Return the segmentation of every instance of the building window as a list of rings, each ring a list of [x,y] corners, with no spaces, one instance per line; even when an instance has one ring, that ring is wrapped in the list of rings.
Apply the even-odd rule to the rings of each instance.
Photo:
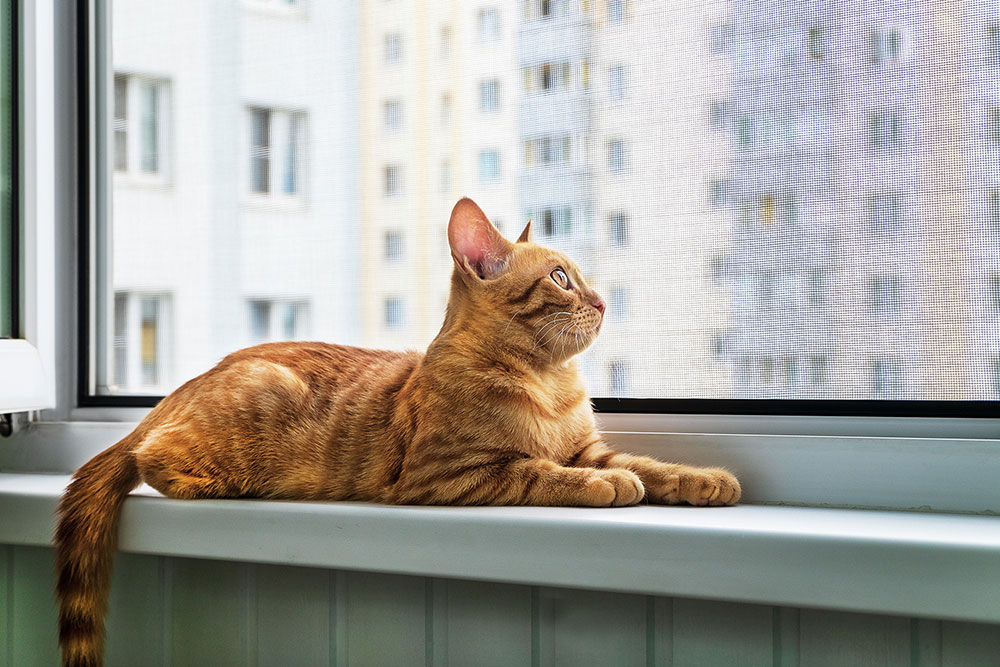
[[[989,188],[987,196],[987,208],[988,223],[994,231],[1000,230],[1000,189],[994,188]]]
[[[629,217],[627,213],[619,211],[611,213],[608,218],[610,240],[612,247],[624,247],[628,245],[629,241]]]
[[[494,149],[486,149],[479,152],[479,182],[486,184],[498,183],[500,179],[500,155],[498,150]]]
[[[402,179],[402,165],[388,165],[383,168],[383,195],[389,197],[401,195],[403,186]]]
[[[289,340],[299,340],[308,337],[308,302],[303,300],[271,299],[250,299],[247,303],[247,310],[249,339],[252,344]]]
[[[477,16],[477,30],[478,40],[484,43],[499,40],[501,36],[501,29],[500,10],[496,7],[487,7],[479,10]]]
[[[402,58],[402,36],[398,33],[390,33],[385,35],[384,40],[384,62],[391,65],[400,62]]]
[[[761,310],[772,310],[775,306],[777,302],[778,288],[778,272],[771,269],[763,269],[757,275],[758,282],[757,289],[757,307]]]
[[[451,95],[446,93],[441,96],[441,124],[446,127],[450,124],[452,103]]]
[[[816,308],[823,307],[827,305],[829,287],[828,288],[829,274],[828,270],[819,268],[810,270],[808,277],[807,288],[807,304],[811,307]]]
[[[547,166],[565,164],[571,161],[571,139],[569,135],[547,136],[530,138],[525,140],[525,166]]]
[[[115,172],[151,176],[163,175],[166,166],[167,112],[168,83],[164,80],[135,75],[115,74],[114,79],[113,107],[113,153]]]
[[[626,0],[608,0],[608,20],[610,24],[615,25],[624,23],[626,19]]]
[[[712,26],[710,30],[710,44],[712,53],[717,54],[725,54],[729,52],[731,46],[733,30],[731,24],[718,24]]]
[[[572,81],[571,64],[567,61],[562,62],[555,62],[543,63],[523,68],[524,86],[526,92],[552,92],[568,88]]]
[[[989,24],[986,28],[986,40],[987,60],[989,64],[995,66],[1000,64],[1000,25],[996,24]]]
[[[992,363],[992,374],[993,392],[995,396],[1000,397],[1000,354],[994,356]]]
[[[616,396],[627,396],[631,395],[630,378],[630,368],[627,360],[615,360],[610,363],[609,368],[609,380],[611,395]]]
[[[811,60],[820,61],[825,57],[825,30],[821,27],[810,27],[808,31],[808,54]]]
[[[402,329],[405,323],[404,304],[402,298],[393,296],[394,297],[387,297],[384,301],[384,326],[388,329]]]
[[[1000,314],[1000,272],[995,272],[990,275],[988,287],[989,293],[989,301],[990,307],[994,312],[994,314]]]
[[[568,236],[572,234],[573,224],[572,207],[547,207],[537,210],[528,216],[532,219],[539,225],[542,235],[546,237],[561,236]]]
[[[901,37],[899,31],[894,28],[872,28],[869,32],[869,52],[868,57],[869,63],[875,66],[880,66],[897,62],[901,55]]]
[[[775,359],[771,356],[764,356],[759,359],[760,377],[761,383],[766,386],[770,386],[774,384],[775,380]]]
[[[899,110],[878,110],[869,112],[869,146],[876,149],[885,149],[895,147],[899,145],[901,134],[901,122]]]
[[[270,134],[271,128],[270,110],[261,108],[251,108],[249,112],[251,133],[250,142],[250,188],[253,193],[270,193],[271,138]]]
[[[782,376],[783,383],[787,386],[793,387],[799,384],[799,364],[798,357],[794,355],[786,355],[781,358]]]
[[[890,236],[898,233],[901,227],[901,199],[898,193],[878,193],[869,196],[867,200],[869,225],[872,233],[879,236]]]
[[[383,110],[384,112],[384,125],[386,130],[391,131],[399,130],[402,126],[403,122],[403,103],[399,100],[395,99],[384,102]]]
[[[620,287],[614,287],[610,290],[608,314],[615,322],[623,322],[627,320],[629,316],[629,301],[627,288]]]
[[[440,188],[441,192],[446,194],[451,191],[452,183],[451,165],[450,160],[446,159],[441,161],[440,174]]]
[[[248,111],[250,131],[249,172],[249,188],[252,195],[266,195],[277,193],[286,196],[300,195],[302,176],[302,148],[305,142],[305,113],[284,111],[261,107],[250,107]]]
[[[626,142],[621,138],[611,139],[608,143],[608,164],[610,172],[614,174],[624,174],[628,169],[628,155]]]
[[[114,116],[113,121],[114,143],[114,170],[119,171],[128,171],[128,110],[127,79],[124,75],[116,74],[114,78]]]
[[[728,203],[729,193],[729,184],[725,179],[714,178],[709,181],[709,199],[710,205],[714,208],[719,208],[723,207]]]
[[[716,100],[711,103],[709,111],[709,116],[710,126],[713,131],[724,131],[728,129],[731,115],[730,105],[728,102]]]
[[[441,60],[446,60],[450,57],[452,41],[452,28],[448,25],[441,26],[440,35],[440,56]]]
[[[384,259],[389,262],[395,262],[403,259],[404,249],[404,237],[402,231],[387,231],[384,235]]]
[[[868,284],[870,311],[875,316],[883,316],[898,313],[900,308],[902,285],[900,278],[896,276],[883,275],[870,278]]]
[[[495,112],[500,110],[500,81],[497,79],[488,79],[480,82],[480,111],[485,112]]]
[[[988,132],[989,140],[994,143],[1000,143],[1000,108],[995,107],[988,110]]]
[[[625,99],[628,85],[628,70],[626,65],[614,65],[609,68],[609,98],[614,101],[619,101]]]
[[[152,294],[121,291],[115,293],[114,304],[113,378],[118,390],[146,392],[163,387],[168,381],[167,374],[170,304],[170,296],[163,294]]]
[[[759,201],[758,214],[760,223],[765,226],[773,225],[777,218],[777,210],[774,195],[767,194],[760,197]]]
[[[710,347],[712,358],[717,361],[724,360],[728,352],[727,345],[727,337],[725,333],[721,332],[716,332],[711,335],[710,342]]]
[[[899,399],[902,387],[902,371],[900,362],[896,359],[886,358],[875,359],[872,368],[872,394],[875,399]]]
[[[828,378],[828,368],[829,364],[827,355],[818,354],[809,356],[809,381],[811,385],[816,386],[826,385]]]

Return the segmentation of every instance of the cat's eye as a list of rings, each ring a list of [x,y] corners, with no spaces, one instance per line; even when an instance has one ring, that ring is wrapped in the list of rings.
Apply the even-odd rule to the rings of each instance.
[[[557,285],[564,289],[569,289],[570,283],[568,276],[562,269],[558,268],[551,272],[550,276]]]

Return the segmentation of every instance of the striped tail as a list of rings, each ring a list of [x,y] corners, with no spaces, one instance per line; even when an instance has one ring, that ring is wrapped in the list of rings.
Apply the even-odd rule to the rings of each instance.
[[[121,508],[126,496],[141,482],[133,452],[141,437],[135,430],[127,436],[86,463],[77,471],[62,498],[58,510],[59,518],[55,536],[58,581],[56,591],[59,603],[59,636],[63,665],[67,667],[97,667],[103,663],[104,627]]]

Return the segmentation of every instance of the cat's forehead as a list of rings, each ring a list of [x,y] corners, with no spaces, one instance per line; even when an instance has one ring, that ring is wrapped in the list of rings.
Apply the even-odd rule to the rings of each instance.
[[[516,249],[517,265],[524,270],[561,267],[579,274],[579,269],[574,261],[564,254],[555,250],[531,243],[519,243]]]

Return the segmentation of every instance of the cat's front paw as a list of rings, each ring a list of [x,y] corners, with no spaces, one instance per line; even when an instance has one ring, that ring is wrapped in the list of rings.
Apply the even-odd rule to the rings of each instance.
[[[606,469],[604,470],[595,470],[586,485],[587,499],[587,504],[600,507],[633,505],[641,501],[645,494],[645,489],[639,477],[631,471],[620,469]]]
[[[736,477],[724,469],[686,467],[667,475],[655,485],[648,485],[648,494],[650,502],[662,504],[678,504],[685,503],[698,506],[717,505],[731,505],[737,503],[741,496],[741,487]]]

